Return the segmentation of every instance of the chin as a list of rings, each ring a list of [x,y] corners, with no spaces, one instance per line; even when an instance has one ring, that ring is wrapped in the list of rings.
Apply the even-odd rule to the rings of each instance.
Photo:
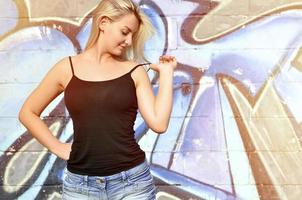
[[[117,56],[122,56],[124,52],[123,50],[119,49],[118,49],[114,51],[114,54]]]

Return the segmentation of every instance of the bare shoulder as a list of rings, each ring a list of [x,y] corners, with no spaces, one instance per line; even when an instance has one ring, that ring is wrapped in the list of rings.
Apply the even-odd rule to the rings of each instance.
[[[136,69],[131,73],[131,77],[132,77],[135,83],[136,88],[141,82],[147,81],[146,80],[148,79],[149,81],[149,79],[148,75],[145,69],[145,65],[142,63],[138,63],[134,61],[126,61],[128,62],[127,65],[129,66],[129,70],[130,70],[136,67]]]
[[[54,69],[55,67],[58,74],[60,84],[64,91],[68,83],[72,77],[72,72],[70,64],[69,57],[67,56],[62,58],[54,65]]]

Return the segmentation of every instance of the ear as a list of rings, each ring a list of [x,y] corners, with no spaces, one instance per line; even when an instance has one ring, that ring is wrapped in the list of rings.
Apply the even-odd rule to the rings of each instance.
[[[106,27],[111,21],[107,16],[102,16],[99,20],[99,28],[100,30],[104,30]]]

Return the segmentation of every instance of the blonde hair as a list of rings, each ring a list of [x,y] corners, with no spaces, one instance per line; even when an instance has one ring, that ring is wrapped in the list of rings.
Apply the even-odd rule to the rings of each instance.
[[[127,48],[123,57],[128,60],[133,60],[139,62],[143,61],[148,61],[145,56],[144,52],[144,48],[145,42],[156,32],[152,24],[148,18],[132,0],[102,0],[92,12],[92,25],[90,35],[86,45],[85,50],[90,48],[96,43],[99,36],[99,26],[100,18],[105,16],[109,18],[110,20],[115,21],[124,16],[128,14],[134,14],[139,22],[139,27],[138,31],[133,34],[133,41],[131,46]]]

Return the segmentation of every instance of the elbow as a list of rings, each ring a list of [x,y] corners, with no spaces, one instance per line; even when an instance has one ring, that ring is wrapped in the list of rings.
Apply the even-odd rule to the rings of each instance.
[[[18,114],[18,119],[23,125],[26,118],[27,119],[31,113],[35,114],[34,113],[28,110],[21,109]]]
[[[22,121],[24,117],[24,111],[20,110],[18,114],[18,119],[22,124],[23,122]]]
[[[153,131],[159,134],[162,134],[166,132],[168,128],[168,126],[166,125],[162,126],[164,125],[159,125],[151,129],[153,130]]]

